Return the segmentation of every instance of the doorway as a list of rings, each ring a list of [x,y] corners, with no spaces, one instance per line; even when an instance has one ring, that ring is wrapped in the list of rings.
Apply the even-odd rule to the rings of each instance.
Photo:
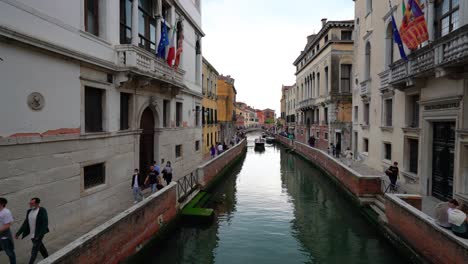
[[[140,137],[140,173],[146,175],[149,171],[149,167],[154,160],[154,147],[155,125],[155,120],[154,115],[152,110],[148,106],[144,111],[141,118],[140,127],[142,130]]]
[[[432,160],[432,195],[437,198],[445,201],[451,199],[453,194],[453,183],[454,161],[455,137],[455,122],[435,122],[433,125],[433,137]]]

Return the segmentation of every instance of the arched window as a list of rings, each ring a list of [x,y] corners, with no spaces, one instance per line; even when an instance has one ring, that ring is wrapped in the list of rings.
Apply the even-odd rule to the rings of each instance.
[[[385,67],[388,68],[388,64],[389,65],[393,63],[394,53],[394,45],[393,28],[391,23],[389,23],[386,30],[385,49],[386,50],[385,55],[386,62]]]
[[[316,97],[315,86],[315,73],[316,72],[312,73],[312,97],[314,98]]]
[[[371,75],[370,73],[371,71],[371,46],[370,42],[368,42],[366,43],[365,52],[365,80],[369,80]]]

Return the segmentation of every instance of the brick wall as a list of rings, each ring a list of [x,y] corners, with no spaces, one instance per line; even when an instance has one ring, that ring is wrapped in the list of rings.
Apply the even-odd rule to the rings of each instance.
[[[426,215],[413,206],[405,202],[396,195],[390,195],[386,194],[385,211],[389,227],[399,236],[426,259],[433,263],[468,263],[468,240],[456,237],[450,230],[437,226],[432,218]]]
[[[89,264],[116,263],[134,254],[138,246],[147,241],[160,231],[161,227],[175,218],[177,212],[176,203],[176,183],[174,182],[161,191],[149,197],[113,218],[107,222],[53,254],[48,258],[40,262],[41,264],[56,263],[85,263]]]
[[[199,176],[203,175],[202,187],[207,187],[225,167],[229,165],[233,160],[239,156],[244,152],[246,147],[247,140],[245,139],[235,146],[229,149],[220,155],[199,167]]]
[[[369,177],[363,176],[345,166],[322,151],[297,142],[292,143],[292,141],[282,136],[277,136],[277,139],[282,143],[288,146],[294,146],[295,150],[326,171],[357,197],[368,195],[381,194],[381,186],[380,177]]]

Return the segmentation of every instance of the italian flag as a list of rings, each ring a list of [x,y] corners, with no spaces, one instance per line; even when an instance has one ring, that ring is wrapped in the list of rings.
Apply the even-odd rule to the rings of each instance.
[[[174,65],[174,61],[176,53],[175,41],[176,31],[176,27],[174,26],[172,30],[172,35],[170,39],[169,49],[167,57],[167,62],[170,67],[171,67]]]

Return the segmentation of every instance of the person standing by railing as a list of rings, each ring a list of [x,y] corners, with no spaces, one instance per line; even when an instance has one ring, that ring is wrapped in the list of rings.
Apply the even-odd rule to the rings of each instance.
[[[158,181],[158,175],[159,173],[155,170],[154,166],[150,166],[150,170],[144,182],[146,186],[149,183],[151,187],[151,191],[152,193],[156,192]]]
[[[142,179],[142,177],[140,177],[139,170],[137,169],[135,169],[132,177],[132,181],[131,185],[133,192],[134,200],[134,204],[144,199],[144,196],[142,192],[142,186],[144,185]]]

